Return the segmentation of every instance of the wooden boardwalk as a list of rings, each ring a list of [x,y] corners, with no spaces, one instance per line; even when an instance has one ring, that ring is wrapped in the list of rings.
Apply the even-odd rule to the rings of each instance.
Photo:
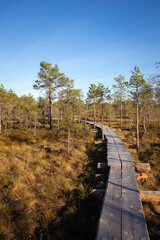
[[[104,126],[104,134],[107,141],[107,157],[106,161],[109,168],[110,166],[108,181],[106,185],[105,194],[104,196],[99,224],[97,232],[96,240],[149,240],[148,230],[147,229],[144,214],[136,179],[135,174],[134,166],[135,162],[133,158],[125,146],[122,142],[120,138],[110,127]],[[102,124],[96,124],[96,127],[101,128]],[[86,122],[93,125],[93,122]]]

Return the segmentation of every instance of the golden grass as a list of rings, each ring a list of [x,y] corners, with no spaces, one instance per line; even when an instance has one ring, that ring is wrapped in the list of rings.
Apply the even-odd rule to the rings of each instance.
[[[11,131],[0,136],[0,239],[36,239],[36,233],[37,231],[40,237],[40,232],[44,229],[47,231],[49,224],[56,219],[58,213],[67,203],[71,197],[71,193],[75,191],[79,191],[79,198],[85,199],[86,193],[85,186],[82,182],[83,175],[86,170],[86,167],[89,161],[86,149],[86,145],[93,141],[93,133],[90,133],[89,129],[80,129],[78,134],[74,133],[74,138],[71,143],[71,154],[67,155],[67,149],[66,134],[61,132],[58,139],[57,134],[50,131],[41,130],[33,135],[27,132],[18,130]],[[68,208],[71,214],[75,206]],[[83,134],[83,142],[81,139]]]

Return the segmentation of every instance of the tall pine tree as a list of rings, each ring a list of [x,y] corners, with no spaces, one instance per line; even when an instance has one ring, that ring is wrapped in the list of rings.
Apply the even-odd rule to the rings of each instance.
[[[34,89],[44,89],[47,91],[49,100],[49,112],[50,118],[49,116],[50,122],[50,129],[54,128],[53,127],[52,112],[52,101],[54,96],[53,95],[57,89],[58,88],[64,86],[66,79],[63,73],[61,73],[60,74],[58,65],[55,65],[53,68],[51,63],[48,63],[43,61],[41,62],[40,63],[40,70],[38,73],[38,80],[34,81],[37,83],[34,85],[33,84]]]

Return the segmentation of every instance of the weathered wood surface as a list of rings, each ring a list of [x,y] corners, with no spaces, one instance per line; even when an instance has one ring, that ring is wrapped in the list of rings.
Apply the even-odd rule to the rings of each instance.
[[[126,147],[122,142],[120,138],[111,128],[104,126],[104,135],[107,140],[107,165],[110,166],[110,170],[102,207],[101,217],[100,217],[97,235],[96,240],[145,240],[149,240],[149,237],[142,206],[134,169],[135,162],[133,158],[129,152]],[[96,128],[97,127],[101,128],[101,124],[96,124]]]
[[[133,154],[137,154],[137,150],[132,148],[133,149],[128,149],[129,152]]]
[[[106,128],[108,127],[105,127],[104,130],[104,134],[107,140],[107,160],[108,166],[121,166],[121,160],[120,160],[116,144],[113,136],[111,135],[113,134],[115,134],[110,131],[111,130]]]
[[[109,240],[114,239],[121,240],[121,173],[117,167],[112,167],[110,170],[109,178],[107,187],[103,202],[102,210],[101,212],[101,216],[99,222],[98,230],[96,239],[99,240],[105,239]]]
[[[121,160],[120,160],[118,152],[115,144],[113,140],[109,140],[107,143],[107,162],[108,166],[121,166]]]
[[[122,142],[120,138],[111,128],[107,127],[105,127],[104,134],[107,140],[107,143],[108,151],[111,156],[108,157],[108,166],[121,166],[121,164],[124,165],[128,166],[132,166],[136,163],[135,162],[133,158],[126,147]],[[112,152],[114,153],[112,156]],[[117,156],[118,153],[118,158]]]
[[[136,163],[135,166],[136,170],[139,171],[144,171],[149,172],[151,170],[150,165],[150,163]]]
[[[150,178],[153,178],[153,174],[151,173],[136,173],[136,176],[137,180],[146,180]]]
[[[96,195],[104,195],[105,194],[105,190],[103,189],[93,189],[93,194]]]
[[[149,200],[156,201],[160,201],[160,191],[140,191],[141,200],[144,201],[151,201]]]
[[[97,169],[106,169],[108,165],[106,164],[108,163],[100,162],[98,163],[97,164]]]
[[[101,140],[99,141],[95,141],[94,144],[96,145],[101,144],[106,146],[106,142]]]
[[[145,219],[142,206],[139,192],[135,175],[134,168],[135,167],[131,167],[123,166],[122,171],[122,239],[125,240],[132,239],[136,240],[141,239],[149,239],[148,233],[145,221]]]
[[[107,176],[103,173],[99,173],[101,174],[95,174],[95,180],[98,181],[105,181],[106,177]]]
[[[128,151],[128,150],[125,145],[124,145],[119,137],[117,137],[117,134],[112,130],[113,133],[110,134],[114,134],[113,135],[115,142],[119,155],[119,156],[121,160],[122,166],[124,165],[128,166],[132,166],[136,163],[135,162],[133,158],[129,152]]]

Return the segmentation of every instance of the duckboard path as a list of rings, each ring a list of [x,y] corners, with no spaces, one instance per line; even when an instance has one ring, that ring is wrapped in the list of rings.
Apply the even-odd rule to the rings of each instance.
[[[120,138],[110,127],[103,125],[104,136],[107,140],[107,157],[106,161],[109,168],[110,167],[109,175],[105,191],[97,232],[96,240],[149,240],[149,236],[147,228],[144,214],[139,191],[136,179],[135,172],[134,168],[135,162],[133,158],[129,152],[126,147],[122,142]],[[95,124],[95,127],[102,129],[102,124]],[[88,124],[94,125],[94,123],[89,121],[85,121]]]

